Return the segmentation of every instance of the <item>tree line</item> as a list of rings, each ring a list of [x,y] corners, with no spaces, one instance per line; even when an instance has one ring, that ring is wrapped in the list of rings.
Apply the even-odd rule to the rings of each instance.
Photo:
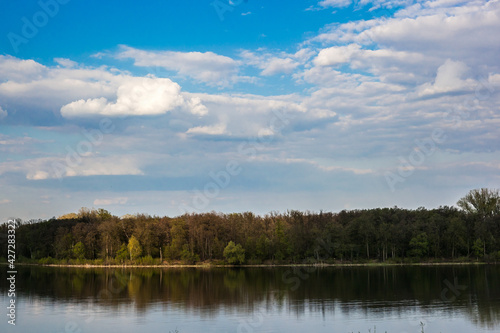
[[[498,190],[480,189],[471,191],[457,202],[457,207],[444,206],[434,209],[417,208],[413,210],[396,207],[358,210],[344,210],[340,212],[304,212],[293,210],[259,216],[250,212],[226,214],[213,212],[197,214],[193,213],[175,217],[163,217],[141,214],[118,217],[103,209],[82,208],[78,213],[69,214],[43,222],[27,223],[18,220],[16,234],[16,252],[20,260],[34,260],[44,263],[80,263],[87,262],[117,264],[135,263],[142,264],[211,262],[215,263],[248,264],[275,263],[327,263],[376,261],[473,260],[480,259],[488,261],[500,259],[500,199]],[[0,257],[6,258],[7,245],[0,248]],[[0,226],[0,234],[7,234],[7,224]]]

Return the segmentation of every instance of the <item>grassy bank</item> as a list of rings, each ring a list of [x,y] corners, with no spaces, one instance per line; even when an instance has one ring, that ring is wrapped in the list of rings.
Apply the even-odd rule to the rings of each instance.
[[[130,260],[120,261],[113,259],[106,260],[100,259],[91,260],[87,259],[59,259],[48,257],[40,259],[21,258],[16,261],[16,265],[68,266],[83,267],[295,267],[305,266],[326,267],[337,266],[342,267],[371,266],[375,267],[382,266],[420,265],[424,266],[435,265],[465,265],[488,264],[497,264],[497,261],[489,261],[467,258],[459,258],[455,260],[434,260],[418,261],[413,258],[395,259],[380,261],[373,260],[369,261],[364,260],[352,261],[329,260],[325,261],[316,261],[310,260],[299,262],[276,261],[254,262],[249,262],[238,265],[231,265],[224,261],[218,260],[206,261],[193,263],[180,261],[163,261],[158,258],[145,257],[134,260]],[[2,263],[6,263],[6,259],[0,258]]]

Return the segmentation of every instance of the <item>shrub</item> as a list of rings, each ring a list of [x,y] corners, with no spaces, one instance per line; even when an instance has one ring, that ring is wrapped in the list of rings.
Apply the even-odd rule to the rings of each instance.
[[[117,252],[115,258],[116,262],[120,264],[125,262],[129,257],[129,255],[127,247],[125,244],[122,244],[120,248]]]
[[[148,255],[143,257],[138,260],[138,263],[142,265],[153,265],[155,264],[155,260],[153,259],[151,255]]]
[[[226,260],[229,264],[242,264],[245,260],[245,251],[240,244],[236,244],[232,241],[230,241],[224,250],[223,254]]]
[[[130,259],[133,260],[139,258],[142,253],[142,248],[140,244],[140,243],[135,236],[132,236],[130,239],[127,247],[130,255]]]
[[[181,253],[181,258],[184,263],[189,264],[193,264],[200,260],[198,255],[193,253],[189,250],[189,246],[186,244],[185,244]]]
[[[54,264],[54,259],[49,256],[50,257],[47,257],[39,259],[39,263],[43,265],[47,265]]]
[[[85,258],[85,247],[83,243],[82,242],[78,242],[73,248],[73,254],[75,258],[81,260]]]

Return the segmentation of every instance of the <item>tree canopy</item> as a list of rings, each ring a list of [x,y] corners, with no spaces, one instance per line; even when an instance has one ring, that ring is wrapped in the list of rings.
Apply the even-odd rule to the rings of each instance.
[[[472,214],[476,214],[483,218],[489,217],[500,214],[500,196],[498,190],[493,190],[485,188],[471,190],[467,195],[466,195],[457,202],[458,206],[468,213]]]
[[[16,235],[16,251],[19,257],[37,260],[48,257],[60,260],[98,260],[109,263],[141,262],[178,262],[193,263],[201,261],[219,261],[254,264],[284,262],[299,263],[378,260],[438,260],[460,258],[500,258],[500,214],[498,208],[498,191],[482,189],[471,191],[456,204],[462,209],[446,206],[433,209],[420,208],[413,210],[395,207],[358,210],[344,210],[337,213],[329,212],[302,212],[293,210],[259,216],[250,212],[225,214],[219,213],[186,214],[175,217],[163,217],[140,214],[118,217],[103,209],[81,209],[75,216],[68,214],[62,219],[54,219],[35,223],[18,221]],[[7,257],[6,246],[0,246],[0,257]],[[7,224],[0,225],[0,233],[7,234]]]
[[[236,244],[232,241],[231,240],[225,248],[223,254],[225,258],[229,264],[240,264],[244,263],[245,259],[245,251],[240,244]]]

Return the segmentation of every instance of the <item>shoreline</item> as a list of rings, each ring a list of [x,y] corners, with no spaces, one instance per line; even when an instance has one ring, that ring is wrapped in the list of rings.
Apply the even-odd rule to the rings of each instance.
[[[52,267],[58,267],[93,268],[206,268],[263,268],[286,267],[312,267],[316,268],[331,267],[379,267],[402,266],[453,266],[476,265],[496,265],[496,262],[481,262],[447,262],[427,263],[423,262],[413,263],[345,263],[323,264],[255,264],[233,265],[195,264],[172,264],[150,265],[128,264],[118,265],[114,264],[108,265],[104,264],[100,265],[92,264],[50,264],[28,263],[16,263],[16,266],[29,266]],[[6,265],[9,263],[1,263]]]

